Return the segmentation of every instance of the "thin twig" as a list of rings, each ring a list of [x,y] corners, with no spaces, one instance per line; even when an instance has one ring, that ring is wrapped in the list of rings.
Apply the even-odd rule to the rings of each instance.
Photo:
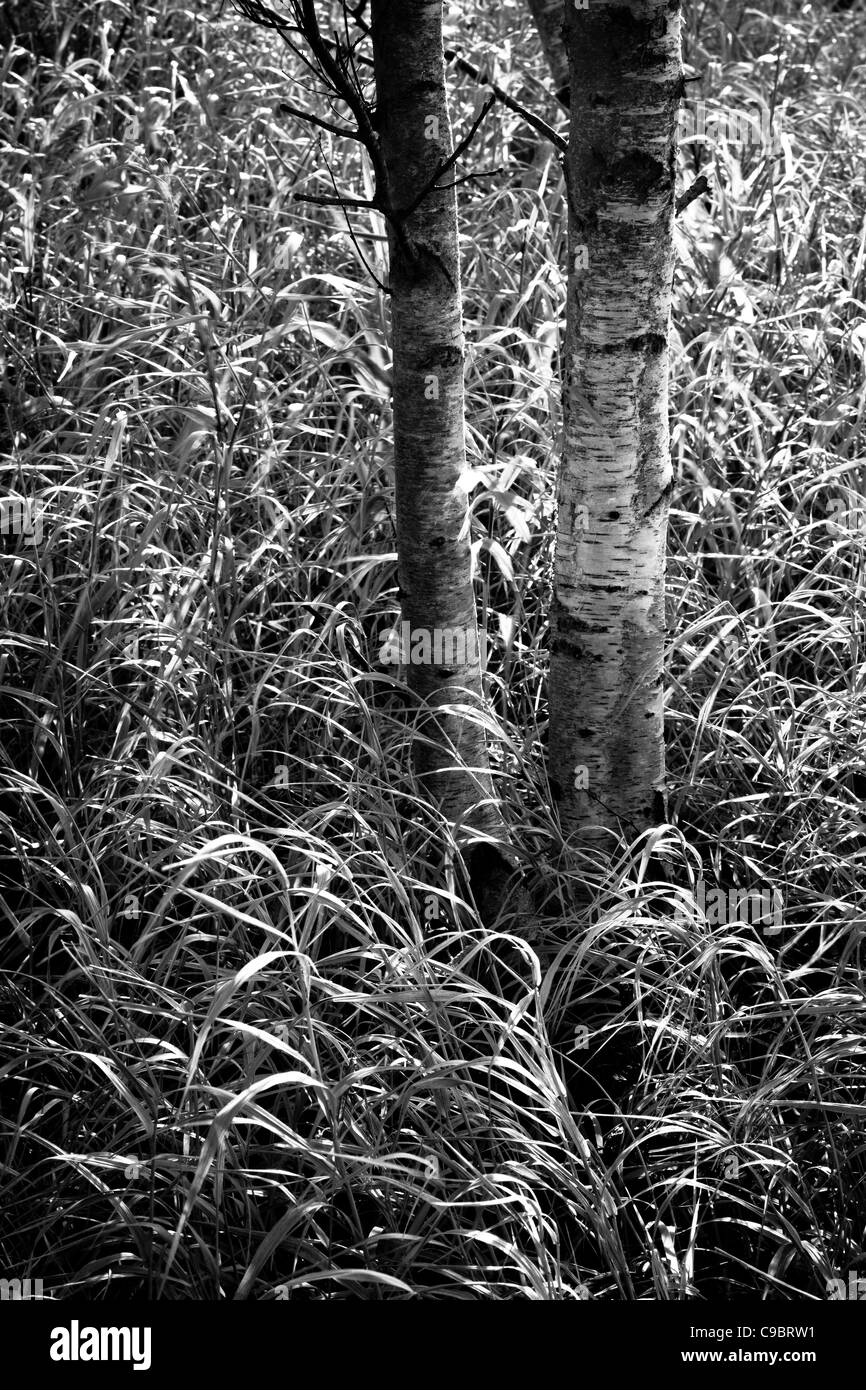
[[[474,172],[458,177],[451,184],[437,186],[439,191],[446,191],[464,184],[500,176],[507,171],[501,166],[491,170]]]
[[[562,153],[568,149],[568,141],[540,117],[523,106],[495,83],[482,74],[480,70],[454,50],[445,50],[446,61],[453,61],[458,70],[462,72],[480,85],[488,86],[500,103],[522,118],[529,125],[550,142]]]
[[[437,188],[439,179],[449,171],[469,146],[481,124],[495,103],[495,98],[491,97],[485,102],[479,115],[473,123],[469,131],[437,169],[429,181],[406,209],[394,210],[394,217],[404,222],[423,202],[430,193]]]
[[[679,215],[689,204],[702,195],[710,191],[710,186],[705,176],[701,175],[691,186],[687,191],[680,195],[675,204],[675,215]]]
[[[370,155],[377,183],[377,191],[384,204],[388,185],[385,166],[379,141],[370,119],[370,114],[363,93],[354,87],[341,60],[342,52],[339,43],[335,41],[336,57],[329,52],[331,45],[324,40],[319,27],[314,0],[296,0],[297,12],[303,20],[302,32],[321,68],[323,73],[330,81],[332,88],[348,107],[355,119],[359,134]]]
[[[293,105],[285,101],[281,101],[276,109],[278,114],[285,114],[294,116],[305,122],[330,132],[341,137],[355,140],[361,142],[362,138],[358,131],[350,127],[331,122]]]
[[[338,193],[336,196],[299,194],[294,195],[295,201],[328,207],[348,207],[380,210],[375,200],[364,199]]]
[[[387,296],[391,293],[390,287],[382,283],[379,279],[363,251],[355,233],[349,214],[348,209],[344,206],[342,210],[349,236],[368,274],[382,293]],[[334,188],[337,193],[337,184],[335,174],[326,152],[322,150],[323,157]],[[381,211],[377,206],[378,196],[369,202],[369,206]]]

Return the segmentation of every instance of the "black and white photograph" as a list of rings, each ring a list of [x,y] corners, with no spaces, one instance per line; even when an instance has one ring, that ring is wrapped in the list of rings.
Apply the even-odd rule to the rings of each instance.
[[[833,1347],[862,1348],[858,1313],[836,1307],[866,1296],[866,0],[5,0],[0,28],[0,1329],[40,1379],[226,1372],[234,1354],[257,1376],[286,1338],[306,1339],[319,1383],[337,1386],[343,1318],[263,1304],[569,1303],[563,1334],[603,1345],[606,1370],[700,1376],[702,1364],[808,1365],[828,1378]],[[483,1334],[513,1357],[519,1324]]]

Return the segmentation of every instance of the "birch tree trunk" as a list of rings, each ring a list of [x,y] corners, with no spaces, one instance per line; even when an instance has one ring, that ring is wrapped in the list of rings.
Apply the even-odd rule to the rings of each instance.
[[[371,21],[377,106],[375,116],[392,218],[389,228],[398,567],[409,685],[437,713],[425,724],[415,749],[415,765],[452,823],[463,817],[473,802],[492,795],[485,733],[478,723],[461,713],[446,713],[442,707],[450,702],[481,709],[483,703],[476,608],[471,573],[467,494],[460,488],[465,460],[463,367],[464,349],[454,169],[441,172],[453,149],[446,93],[442,30],[442,0],[372,0]],[[471,817],[473,825],[491,828],[498,823],[490,808]],[[456,770],[453,748],[475,773]]]
[[[553,80],[555,94],[563,106],[569,107],[570,79],[567,50],[563,35],[563,24],[567,0],[527,0],[541,40],[542,46]]]
[[[559,475],[557,537],[551,617],[550,766],[564,831],[572,839],[594,840],[604,826],[631,836],[664,817],[663,662],[665,623],[664,585],[668,500],[671,483],[668,418],[668,337],[672,284],[676,114],[681,93],[680,12],[664,0],[584,0],[586,9],[569,0],[565,28],[571,68],[571,133],[566,167],[569,204],[569,274],[563,392],[565,447]]]

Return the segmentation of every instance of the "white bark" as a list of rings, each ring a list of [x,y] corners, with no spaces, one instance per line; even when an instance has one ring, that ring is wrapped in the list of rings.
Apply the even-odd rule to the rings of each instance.
[[[571,66],[571,131],[567,167],[570,260],[563,391],[565,446],[558,484],[557,542],[551,622],[550,766],[564,830],[572,838],[594,839],[602,826],[633,835],[664,816],[663,659],[665,624],[664,581],[670,464],[668,422],[668,334],[672,287],[676,113],[681,94],[680,13],[664,0],[591,0],[586,10],[567,6],[566,32]]]

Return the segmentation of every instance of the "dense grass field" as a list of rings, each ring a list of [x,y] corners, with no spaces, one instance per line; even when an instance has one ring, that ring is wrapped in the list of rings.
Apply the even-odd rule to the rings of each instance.
[[[859,453],[866,395],[865,13],[770,0],[760,10],[718,0],[688,6],[683,43],[691,110],[762,112],[765,137],[738,145],[716,133],[681,140],[681,189],[706,173],[712,190],[678,217],[671,397],[675,475],[669,580],[669,825],[592,861],[563,845],[545,778],[546,661],[566,209],[560,164],[511,110],[493,108],[463,165],[460,199],[467,348],[467,433],[479,617],[489,636],[490,753],[522,872],[506,914],[485,926],[448,827],[414,782],[408,755],[412,699],[379,648],[397,617],[385,231],[376,213],[310,205],[305,197],[371,188],[356,145],[305,125],[280,105],[322,109],[302,60],[217,0],[189,10],[178,0],[73,5],[24,0],[1,23],[39,32],[5,50],[0,81],[0,280],[2,284],[0,623],[0,1274],[43,1278],[46,1295],[98,1299],[817,1299],[866,1265],[866,997],[863,984],[866,467]],[[468,0],[448,7],[450,44],[556,127],[565,128],[522,2]],[[478,114],[485,91],[452,66],[453,121],[459,136]],[[773,905],[769,917],[740,910],[747,889]]]

